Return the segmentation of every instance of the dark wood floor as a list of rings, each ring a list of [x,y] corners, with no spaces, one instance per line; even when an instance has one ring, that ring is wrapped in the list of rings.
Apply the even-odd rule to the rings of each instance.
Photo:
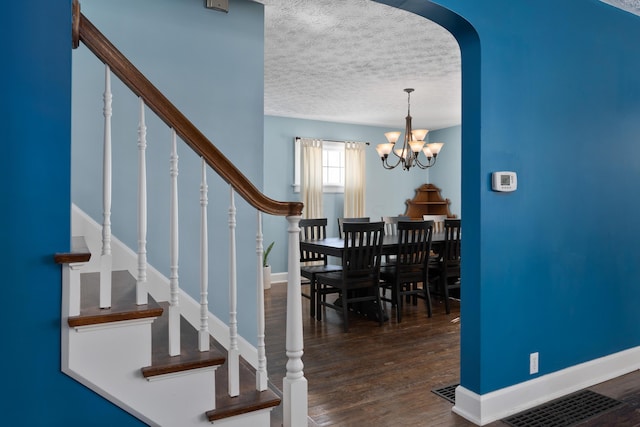
[[[318,322],[309,316],[309,300],[302,297],[304,332],[304,372],[308,382],[309,426],[368,426],[372,427],[399,426],[455,427],[475,425],[451,412],[452,403],[433,393],[432,389],[459,382],[459,335],[460,323],[451,322],[459,316],[459,304],[454,301],[451,314],[447,315],[441,302],[434,298],[434,313],[431,319],[427,317],[424,302],[419,300],[417,306],[405,305],[402,322],[398,324],[390,307],[385,307],[391,318],[381,327],[375,322],[351,313],[349,333],[343,333],[341,315],[330,309],[325,309],[323,320]],[[265,291],[266,343],[269,376],[274,385],[281,388],[286,365],[285,343],[286,285],[274,284],[270,290]],[[640,426],[640,371],[590,388],[596,392],[625,401],[626,405],[616,411],[610,412],[580,425],[589,427],[604,426]],[[281,415],[274,411],[272,425],[281,425]],[[505,423],[498,421],[488,425],[492,427],[506,427]]]

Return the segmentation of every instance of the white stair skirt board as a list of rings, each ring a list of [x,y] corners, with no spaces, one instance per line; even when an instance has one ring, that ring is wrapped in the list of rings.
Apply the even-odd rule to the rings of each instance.
[[[461,386],[456,387],[454,412],[477,425],[482,426],[577,391],[640,369],[640,347],[636,347],[577,365],[512,386],[482,395],[477,394]]]
[[[214,369],[181,376],[173,376],[170,380],[149,382],[142,377],[141,368],[150,365],[151,353],[151,319],[146,322],[115,322],[98,327],[72,329],[68,327],[62,332],[68,334],[68,354],[63,355],[63,372],[102,396],[116,404],[150,425],[174,426],[178,427],[201,426],[208,422],[204,413],[214,407],[215,395],[215,378]]]
[[[72,236],[84,236],[87,246],[92,254],[91,260],[81,269],[82,273],[99,271],[100,267],[99,261],[100,257],[94,254],[100,254],[101,242],[101,226],[77,206],[72,203]],[[123,270],[129,271],[133,276],[137,277],[138,262],[136,253],[114,236],[112,236],[111,241],[114,271]],[[150,265],[148,265],[147,278],[150,295],[157,301],[169,301],[169,279]],[[180,289],[180,306],[182,316],[192,325],[198,329],[200,322],[200,303]],[[229,346],[229,327],[219,318],[209,311],[209,332],[226,350]],[[256,369],[258,365],[257,349],[242,337],[238,337],[238,346],[241,356]],[[286,279],[286,273],[277,273],[284,274]]]

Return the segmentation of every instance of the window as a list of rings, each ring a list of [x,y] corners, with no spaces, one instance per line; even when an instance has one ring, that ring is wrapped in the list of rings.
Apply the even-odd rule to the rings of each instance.
[[[345,156],[344,143],[332,141],[323,141],[323,187],[325,193],[344,193],[344,180]],[[301,183],[300,173],[301,167],[301,157],[300,140],[295,138],[295,152],[294,188],[294,192],[299,192]]]

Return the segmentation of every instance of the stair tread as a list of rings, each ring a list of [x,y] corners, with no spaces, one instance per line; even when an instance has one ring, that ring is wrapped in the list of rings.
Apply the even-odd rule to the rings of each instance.
[[[230,397],[227,390],[228,378],[228,368],[226,363],[216,371],[216,409],[205,412],[210,422],[230,417],[243,414],[262,409],[271,408],[280,405],[281,399],[274,391],[269,388],[261,392],[256,389],[256,380],[255,371],[248,362],[241,358],[239,366],[240,370],[240,394],[236,397]]]
[[[71,249],[70,252],[58,253],[55,254],[54,257],[55,262],[59,264],[74,263],[81,263],[88,262],[91,257],[91,253],[87,246],[84,236],[73,236],[72,239]]]
[[[82,273],[81,278],[81,310],[78,316],[69,317],[68,322],[69,326],[74,327],[91,325],[128,320],[156,317],[162,315],[162,307],[150,299],[146,305],[136,305],[135,291],[136,279],[127,271],[113,271],[112,276],[112,299],[110,308],[99,308],[99,289],[100,277],[99,273]]]
[[[198,331],[181,315],[181,353],[177,356],[169,356],[168,345],[168,328],[169,302],[157,302],[149,295],[148,304],[139,306],[135,304],[135,293],[136,279],[127,271],[113,271],[112,276],[112,308],[102,310],[99,306],[99,273],[82,273],[81,278],[81,314],[68,319],[71,327],[147,317],[157,317],[152,324],[152,365],[141,369],[143,376],[147,378],[194,369],[219,366],[216,372],[216,409],[205,412],[210,422],[259,410],[280,406],[281,398],[270,388],[261,392],[256,390],[256,382],[255,369],[244,359],[240,357],[240,394],[236,397],[228,397],[228,368],[226,358],[226,349],[212,337],[210,337],[210,351],[198,352]]]
[[[210,350],[202,352],[198,350],[198,331],[181,315],[180,334],[181,354],[176,356],[169,356],[168,331],[169,303],[165,302],[158,303],[164,310],[163,314],[155,320],[152,326],[152,366],[142,368],[143,375],[147,378],[154,376],[194,369],[222,365],[226,359],[226,355],[215,346],[215,340],[210,336]]]

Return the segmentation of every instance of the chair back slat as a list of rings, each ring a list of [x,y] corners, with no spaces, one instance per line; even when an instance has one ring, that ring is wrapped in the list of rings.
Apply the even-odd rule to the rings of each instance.
[[[357,217],[345,218],[339,217],[338,219],[337,217],[339,237],[344,238],[343,229],[343,224],[347,222],[352,223],[366,223],[370,222],[370,218],[368,217]]]
[[[444,223],[445,238],[444,251],[442,255],[442,258],[444,266],[449,268],[460,265],[461,255],[461,219],[446,219]]]
[[[397,225],[399,221],[405,221],[411,219],[406,216],[382,216],[381,219],[385,225],[385,235],[390,236],[388,235],[394,236],[398,234]]]
[[[402,269],[415,268],[422,269],[426,268],[427,263],[431,247],[433,231],[433,221],[400,221],[398,224],[398,251],[396,255],[396,265],[400,273]]]
[[[320,240],[326,238],[327,218],[316,218],[314,219],[301,219],[299,223],[300,231],[300,241],[305,240]],[[326,255],[301,249],[300,250],[300,262],[313,262],[322,261],[326,266],[327,262],[327,258]]]
[[[434,232],[440,232],[444,231],[444,222],[446,218],[447,220],[447,215],[423,215],[423,220],[430,220],[434,221]]]
[[[343,224],[344,230],[344,249],[342,261],[343,267],[343,276],[348,277],[379,275],[382,244],[382,240],[384,233],[384,222],[362,223],[354,223],[346,222]]]

